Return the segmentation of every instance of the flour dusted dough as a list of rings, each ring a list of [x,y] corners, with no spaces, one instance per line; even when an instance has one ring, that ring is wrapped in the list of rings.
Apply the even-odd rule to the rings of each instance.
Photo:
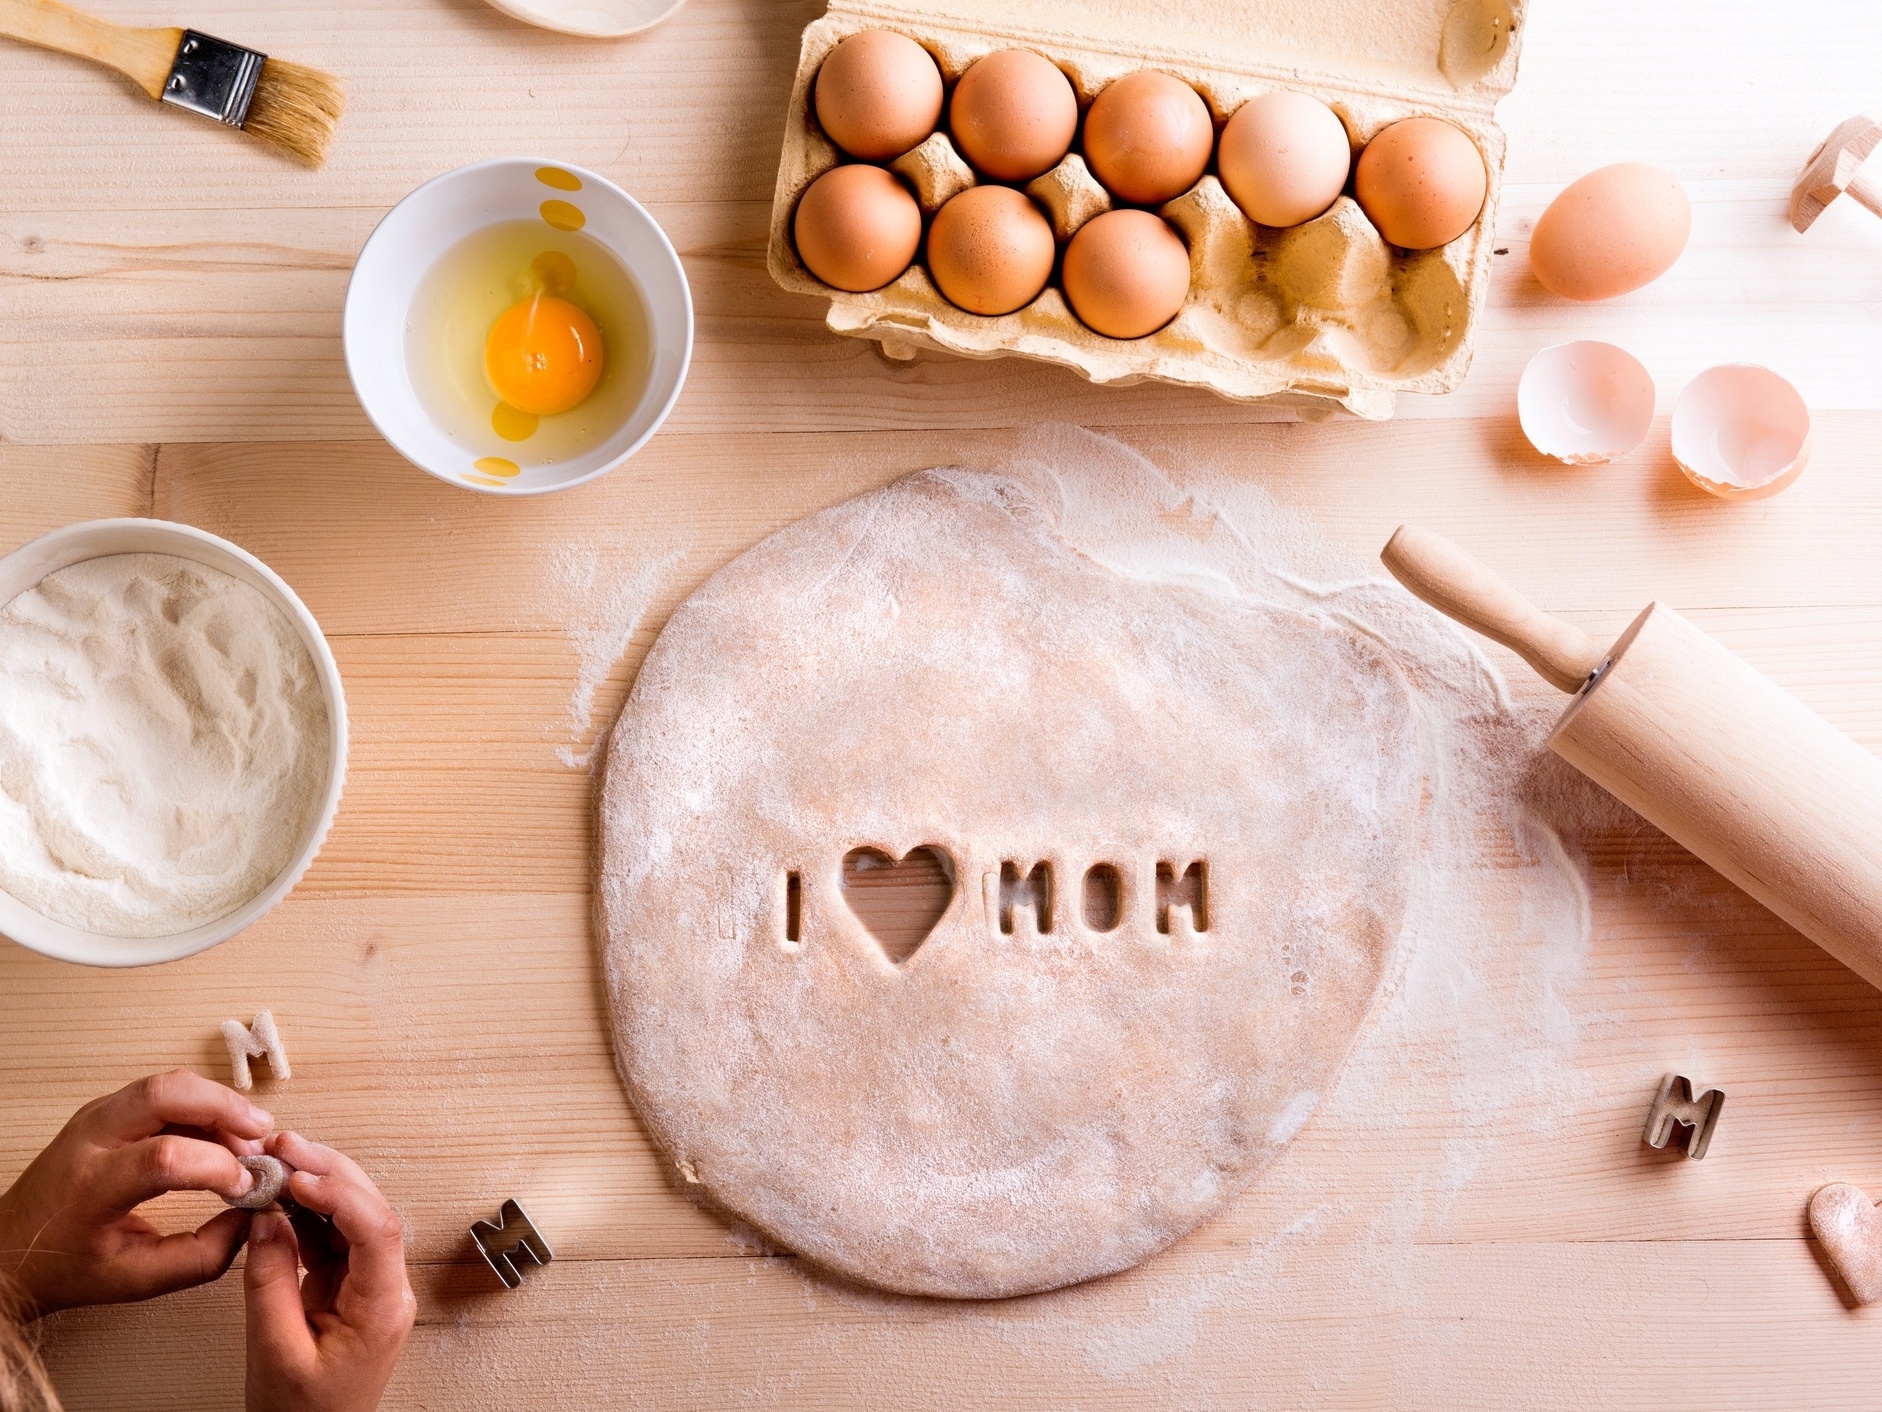
[[[906,1293],[989,1298],[1052,1288],[1132,1266],[1215,1214],[1306,1122],[1391,975],[1425,782],[1412,696],[1386,651],[1333,621],[1199,587],[1125,576],[1076,551],[1055,532],[1054,509],[1014,478],[931,470],[788,527],[730,564],[679,608],[650,653],[611,741],[603,791],[600,918],[618,1066],[642,1117],[681,1178],[790,1249],[855,1279]],[[865,845],[899,857],[924,844],[946,851],[959,881],[928,941],[898,969],[846,905],[841,859]],[[1049,935],[1017,908],[1011,936],[988,911],[1003,861],[1052,863],[1058,898]],[[1206,932],[1174,908],[1166,935],[1155,924],[1156,865],[1207,860]],[[1106,935],[1084,925],[1081,879],[1101,862],[1126,878],[1125,918]],[[799,941],[786,939],[787,873],[801,875]]]

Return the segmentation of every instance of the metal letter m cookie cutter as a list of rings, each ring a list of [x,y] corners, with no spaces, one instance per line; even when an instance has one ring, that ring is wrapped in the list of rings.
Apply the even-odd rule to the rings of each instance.
[[[1704,1158],[1725,1100],[1723,1091],[1708,1088],[1695,1099],[1691,1082],[1682,1075],[1668,1074],[1664,1079],[1648,1116],[1643,1138],[1647,1146],[1663,1150],[1671,1143],[1675,1128],[1682,1126],[1689,1129],[1684,1152],[1689,1159]]]
[[[480,1219],[470,1227],[471,1236],[481,1255],[506,1287],[513,1290],[522,1284],[522,1276],[517,1264],[517,1256],[526,1256],[541,1267],[555,1259],[552,1248],[536,1229],[528,1215],[514,1199],[504,1201],[495,1224]]]

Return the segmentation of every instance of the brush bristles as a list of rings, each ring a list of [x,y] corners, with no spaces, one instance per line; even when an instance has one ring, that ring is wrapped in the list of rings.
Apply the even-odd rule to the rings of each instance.
[[[344,92],[338,80],[319,70],[269,57],[264,64],[241,130],[290,153],[313,167],[324,162],[344,108]]]

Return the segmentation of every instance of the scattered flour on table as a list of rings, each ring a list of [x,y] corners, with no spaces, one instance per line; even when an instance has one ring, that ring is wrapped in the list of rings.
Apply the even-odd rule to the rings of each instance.
[[[128,554],[95,559],[59,570],[0,609],[0,889],[47,917],[96,933],[133,939],[174,935],[222,917],[258,893],[291,861],[320,808],[330,760],[329,718],[314,663],[292,622],[261,592],[220,571],[172,555]]]
[[[550,564],[552,591],[566,617],[566,631],[580,661],[568,708],[569,743],[558,747],[558,758],[571,769],[589,769],[606,737],[606,729],[593,725],[599,690],[625,657],[666,577],[686,557],[686,548],[672,548],[621,575],[601,548],[577,545],[560,550]]]

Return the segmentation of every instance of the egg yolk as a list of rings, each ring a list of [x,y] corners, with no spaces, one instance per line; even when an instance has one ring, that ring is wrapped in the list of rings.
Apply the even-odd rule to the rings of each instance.
[[[485,368],[489,384],[498,397],[517,410],[542,417],[573,410],[590,395],[602,374],[604,357],[600,331],[588,314],[568,300],[538,293],[513,305],[492,324],[486,341]]]

